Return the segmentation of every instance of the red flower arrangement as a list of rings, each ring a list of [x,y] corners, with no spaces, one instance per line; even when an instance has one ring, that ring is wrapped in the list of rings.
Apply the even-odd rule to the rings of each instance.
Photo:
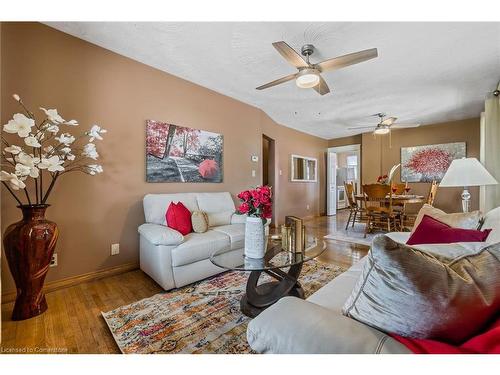
[[[382,184],[387,184],[388,182],[388,176],[387,174],[385,175],[378,176],[377,181],[377,183]]]
[[[270,186],[259,186],[252,190],[246,190],[239,193],[237,197],[239,198],[242,203],[238,208],[238,213],[247,215],[253,217],[259,217],[264,219],[268,219],[272,217],[272,194]]]

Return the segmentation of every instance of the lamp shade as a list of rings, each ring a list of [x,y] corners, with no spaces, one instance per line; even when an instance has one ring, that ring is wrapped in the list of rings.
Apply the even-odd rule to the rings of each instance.
[[[466,187],[473,186],[494,185],[498,183],[495,179],[476,158],[463,158],[461,159],[456,159],[452,161],[439,186],[442,187]]]

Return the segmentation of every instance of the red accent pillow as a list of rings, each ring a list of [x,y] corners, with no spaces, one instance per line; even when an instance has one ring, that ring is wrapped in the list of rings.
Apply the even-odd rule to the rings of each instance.
[[[171,202],[166,212],[166,216],[167,226],[175,230],[179,231],[182,235],[186,235],[192,232],[191,212],[180,202],[177,203]]]
[[[404,337],[393,334],[391,334],[392,337],[404,345],[414,353],[421,354],[500,354],[500,315],[489,327],[479,334],[469,339],[465,342],[458,346],[447,343],[426,339],[417,339]]]
[[[454,228],[428,215],[424,215],[422,220],[408,240],[406,245],[433,244],[463,242],[484,242],[491,231],[491,229],[486,229],[482,231],[469,229]]]

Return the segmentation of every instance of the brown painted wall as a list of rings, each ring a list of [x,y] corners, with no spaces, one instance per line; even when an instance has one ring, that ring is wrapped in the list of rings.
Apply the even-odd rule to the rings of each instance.
[[[389,136],[375,136],[371,133],[362,134],[362,157],[363,183],[373,183],[382,172],[387,173],[393,165],[400,163],[400,157],[401,147],[466,141],[467,157],[479,158],[480,142],[480,130],[479,119],[464,120],[431,125],[408,129],[392,131],[392,147],[389,148]],[[435,206],[447,212],[461,212],[461,188],[439,188],[436,197]],[[413,193],[427,195],[430,185],[429,183],[409,183]],[[472,196],[472,209],[479,209],[479,188],[470,188]],[[396,181],[400,181],[400,169],[396,176]]]
[[[337,147],[349,145],[360,144],[362,143],[362,136],[363,135],[359,134],[357,135],[344,137],[340,138],[330,139],[328,142],[328,147]]]
[[[277,208],[277,216],[280,224],[286,215],[293,215],[301,217],[314,216],[325,213],[326,205],[325,170],[325,156],[328,141],[277,125],[262,111],[261,119],[262,125],[262,132],[268,137],[276,140],[276,163],[278,172],[277,181],[275,188],[275,197],[278,203]],[[316,158],[318,159],[318,183],[304,182],[290,182],[291,168],[291,155],[293,154]],[[281,169],[281,175],[278,173]]]
[[[59,255],[59,266],[49,270],[48,280],[54,280],[139,260],[137,226],[143,222],[142,197],[147,193],[160,193],[198,191],[229,191],[233,194],[260,183],[262,174],[261,163],[252,163],[251,155],[262,155],[261,137],[263,133],[276,140],[278,149],[278,163],[283,172],[279,179],[278,206],[280,221],[285,214],[316,215],[324,210],[324,182],[319,173],[321,184],[289,183],[289,159],[291,152],[321,158],[329,142],[276,124],[258,109],[142,64],[40,24],[32,23],[4,23],[2,33],[1,102],[3,109],[1,120],[3,125],[18,109],[11,97],[12,93],[18,93],[32,109],[42,106],[58,109],[65,118],[78,119],[83,128],[96,123],[109,130],[105,140],[97,144],[105,173],[95,177],[78,174],[69,174],[61,178],[50,199],[52,206],[47,212],[48,218],[58,223],[61,233],[56,251]],[[219,184],[145,183],[145,123],[146,119],[154,119],[224,134],[224,182]],[[2,187],[2,233],[6,225],[18,220],[20,216],[13,200]],[[5,292],[13,289],[13,281],[2,259],[2,282]],[[110,257],[110,243],[120,242],[120,255]],[[251,171],[256,169],[256,177],[252,177]]]

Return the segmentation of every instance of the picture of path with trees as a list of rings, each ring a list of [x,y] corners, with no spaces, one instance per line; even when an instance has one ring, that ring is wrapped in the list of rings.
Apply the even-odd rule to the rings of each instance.
[[[169,124],[157,121],[147,120],[146,125],[146,182],[222,182],[223,137],[221,134]]]

